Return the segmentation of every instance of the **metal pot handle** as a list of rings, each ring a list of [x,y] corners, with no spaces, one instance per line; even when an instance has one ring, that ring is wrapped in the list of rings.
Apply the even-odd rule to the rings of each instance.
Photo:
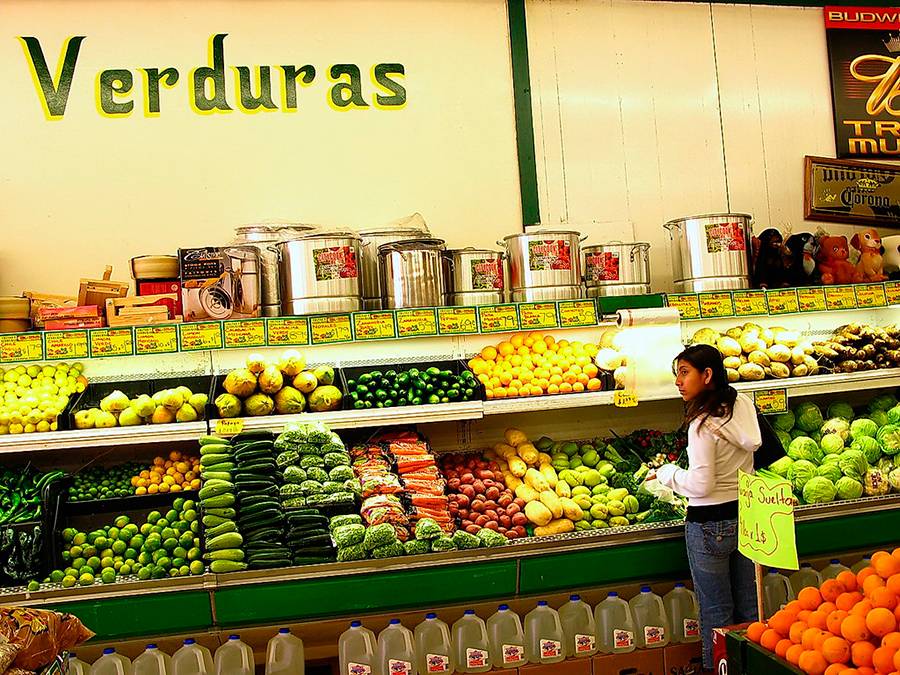
[[[497,245],[503,247],[505,250],[506,246],[506,243],[503,241],[497,240],[496,243]]]
[[[275,246],[266,246],[266,249],[273,253],[277,256],[278,262],[281,263],[282,259],[281,249]]]
[[[589,236],[588,234],[584,234],[579,236],[579,242],[584,242]]]

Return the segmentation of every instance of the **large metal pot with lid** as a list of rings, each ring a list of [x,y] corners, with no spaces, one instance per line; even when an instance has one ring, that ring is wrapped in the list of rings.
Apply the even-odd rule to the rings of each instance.
[[[583,248],[584,259],[585,281],[588,297],[634,295],[646,294],[650,293],[649,243],[643,242],[622,243],[618,242],[599,244]]]
[[[308,235],[280,241],[273,247],[278,253],[281,284],[281,306],[283,315],[298,315],[358,311],[361,307],[359,265],[359,239],[354,233],[346,231],[314,232]]]
[[[737,213],[722,213],[692,216],[669,221],[662,226],[669,231],[671,242],[671,257],[675,290],[681,292],[697,292],[749,288],[749,264],[751,227],[752,215]]]
[[[382,244],[378,250],[381,285],[382,307],[386,309],[441,306],[444,301],[449,262],[444,255],[445,244],[444,240],[433,238],[421,238],[413,240],[399,241]]]
[[[581,285],[581,263],[580,244],[584,237],[578,231],[560,230],[541,230],[533,232],[509,235],[497,243],[505,247],[510,274],[511,290]]]
[[[430,237],[430,233],[425,223],[408,219],[403,226],[394,226],[364,229],[359,231],[361,260],[360,260],[362,283],[363,304],[365,309],[382,309],[381,276],[379,249],[384,244],[401,241],[416,240]]]
[[[235,228],[234,244],[251,246],[258,251],[261,277],[261,316],[280,316],[280,299],[279,265],[277,252],[270,245],[280,239],[279,226],[268,223],[255,223]]]
[[[488,304],[498,304],[504,302],[505,274],[502,252],[493,250],[468,247],[446,251],[446,256],[449,260],[449,275],[450,281],[447,291],[447,305],[470,306]]]

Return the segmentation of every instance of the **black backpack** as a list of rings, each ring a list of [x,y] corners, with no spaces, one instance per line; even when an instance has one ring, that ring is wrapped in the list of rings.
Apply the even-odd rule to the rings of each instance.
[[[786,455],[784,447],[770,424],[764,415],[757,413],[757,418],[761,434],[761,444],[754,454],[754,469],[757,470],[767,467],[777,460]]]

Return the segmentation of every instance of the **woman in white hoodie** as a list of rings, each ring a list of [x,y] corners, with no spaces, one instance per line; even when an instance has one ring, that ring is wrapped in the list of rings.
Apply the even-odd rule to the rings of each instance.
[[[688,469],[669,464],[659,468],[655,476],[663,484],[689,499],[685,531],[687,551],[694,587],[699,603],[704,669],[713,669],[712,632],[713,628],[757,620],[757,606],[753,563],[737,551],[738,471],[753,473],[753,453],[761,446],[761,433],[753,401],[730,386],[721,356],[715,347],[700,344],[687,347],[675,360],[676,385],[685,403],[685,424],[688,430]]]

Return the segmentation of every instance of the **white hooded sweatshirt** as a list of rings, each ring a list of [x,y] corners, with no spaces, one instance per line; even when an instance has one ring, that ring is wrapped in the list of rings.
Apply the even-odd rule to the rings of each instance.
[[[695,419],[689,424],[687,448],[689,467],[686,471],[673,464],[668,464],[659,468],[656,475],[659,482],[671,488],[678,494],[688,497],[690,506],[706,506],[730,502],[738,499],[738,470],[753,474],[753,454],[762,444],[756,409],[751,399],[743,394],[738,394],[731,418],[712,417]]]

